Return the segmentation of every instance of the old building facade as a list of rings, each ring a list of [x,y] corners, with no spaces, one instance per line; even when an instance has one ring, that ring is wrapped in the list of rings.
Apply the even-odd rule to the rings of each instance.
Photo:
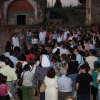
[[[3,25],[29,25],[41,23],[44,19],[45,11],[47,7],[47,1],[45,0],[6,0],[2,3],[0,13],[0,24]]]

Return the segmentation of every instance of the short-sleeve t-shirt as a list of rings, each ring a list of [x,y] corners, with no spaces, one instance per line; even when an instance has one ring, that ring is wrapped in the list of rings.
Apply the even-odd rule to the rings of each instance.
[[[7,85],[5,84],[0,84],[0,96],[6,96],[8,93],[7,89]]]
[[[78,94],[85,94],[90,93],[90,82],[93,82],[92,76],[90,74],[86,73],[82,73],[78,75],[76,79],[76,83],[79,83]]]

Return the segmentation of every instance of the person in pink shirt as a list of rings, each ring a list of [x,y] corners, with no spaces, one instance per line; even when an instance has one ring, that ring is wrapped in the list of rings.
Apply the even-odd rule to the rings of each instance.
[[[85,50],[89,51],[90,50],[90,46],[88,42],[88,39],[86,39],[88,38],[84,39],[83,43],[84,41]]]
[[[9,93],[7,92],[12,90],[7,86],[6,82],[7,78],[8,77],[4,76],[0,73],[0,100],[10,100],[10,98],[8,94]]]

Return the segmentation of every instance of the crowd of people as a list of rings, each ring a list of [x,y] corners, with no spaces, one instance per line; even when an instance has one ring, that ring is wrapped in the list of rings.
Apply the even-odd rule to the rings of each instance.
[[[94,26],[91,30],[88,31],[83,29],[82,27],[76,28],[72,30],[68,30],[68,28],[61,28],[63,27],[58,28],[56,27],[53,31],[49,29],[40,28],[39,30],[34,29],[33,31],[29,30],[26,33],[24,29],[23,28],[19,38],[16,33],[14,33],[12,39],[12,43],[8,41],[6,43],[5,49],[4,53],[1,54],[0,59],[0,100],[15,100],[16,98],[16,94],[18,94],[19,99],[22,100],[36,100],[35,96],[37,96],[42,100],[96,100],[100,100],[100,29],[98,26]],[[92,95],[92,99],[90,99],[90,95]],[[41,89],[42,86],[42,91]]]

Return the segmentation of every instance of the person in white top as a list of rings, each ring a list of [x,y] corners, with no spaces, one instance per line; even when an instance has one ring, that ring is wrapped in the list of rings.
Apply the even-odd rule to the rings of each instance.
[[[31,43],[32,34],[31,30],[28,30],[27,35],[27,40],[29,46]]]
[[[73,95],[71,94],[72,90],[73,83],[71,79],[72,78],[70,78],[66,76],[67,74],[67,70],[64,68],[63,67],[60,71],[62,75],[62,76],[58,78],[58,92],[59,90],[58,95],[58,100],[65,100],[65,98],[68,98],[66,97]]]
[[[75,38],[79,37],[78,36],[78,33],[77,35],[76,30],[72,30],[73,36]]]
[[[34,44],[38,44],[38,38],[37,40],[36,36],[34,36],[31,43]]]
[[[65,28],[64,37],[64,41],[65,41],[68,33],[70,33],[67,28]]]
[[[2,54],[6,56],[4,57],[9,57],[10,56],[9,49],[7,48],[5,48],[5,52]]]
[[[26,100],[27,96],[29,100],[33,100],[33,94],[32,96],[33,88],[33,83],[32,82],[33,78],[33,74],[30,70],[30,67],[27,63],[24,67],[24,71],[21,75],[21,77],[23,77],[22,90],[23,96],[23,100]],[[26,96],[26,94],[27,94],[27,95]]]
[[[57,42],[61,43],[59,42],[63,41],[63,35],[60,31],[58,34],[57,41]]]
[[[16,33],[14,33],[12,39],[12,43],[15,48],[15,46],[19,47],[19,40]]]
[[[46,32],[43,28],[42,30],[39,34],[39,39],[42,43],[43,45],[45,42]]]
[[[92,72],[92,69],[94,69],[94,61],[98,61],[98,59],[99,58],[95,57],[95,53],[96,51],[92,49],[90,49],[90,56],[86,57],[85,56],[86,63],[87,61],[89,65]]]
[[[60,43],[58,41],[55,45],[55,47],[52,51],[53,55],[57,50],[58,49],[60,49],[60,54],[62,49],[60,46]]]
[[[62,54],[66,54],[67,56],[68,53],[65,45],[63,44],[61,47],[62,49],[60,53],[60,57]]]

